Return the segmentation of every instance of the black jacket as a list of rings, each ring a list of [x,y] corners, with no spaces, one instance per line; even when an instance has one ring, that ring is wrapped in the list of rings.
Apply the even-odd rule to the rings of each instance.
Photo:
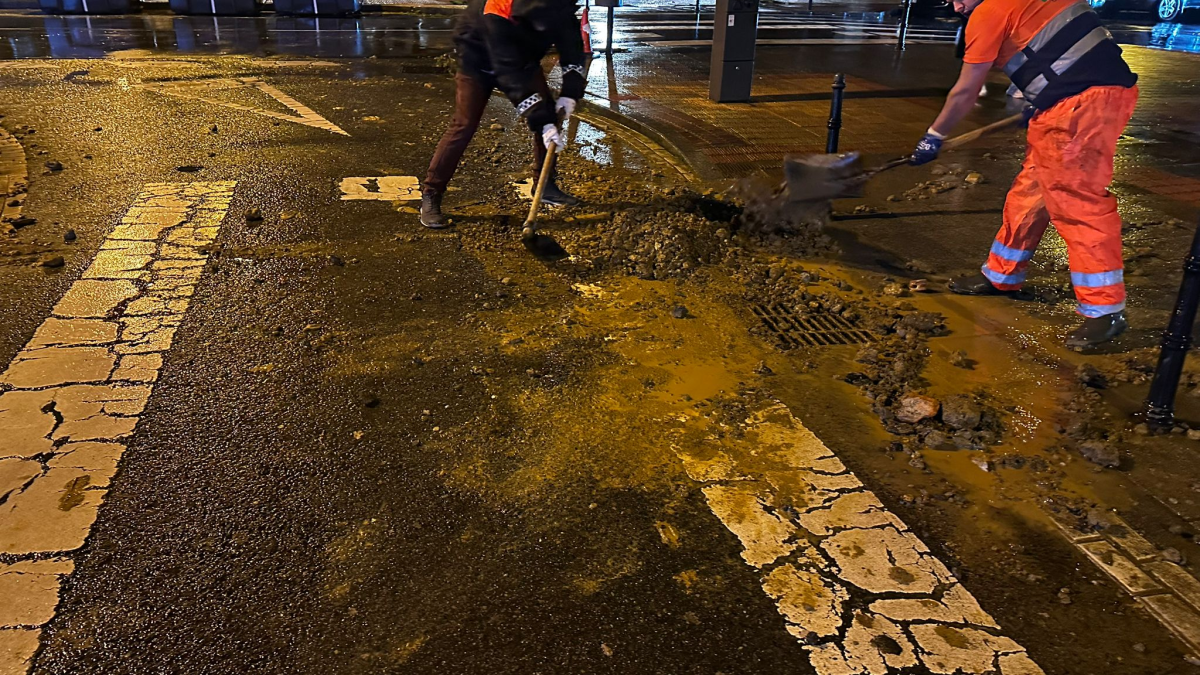
[[[546,100],[541,93],[541,61],[552,46],[557,49],[563,74],[561,96],[576,99],[582,97],[585,84],[583,43],[574,0],[471,0],[456,28],[454,37],[462,68],[467,74],[491,76],[534,131],[557,121],[553,100]]]

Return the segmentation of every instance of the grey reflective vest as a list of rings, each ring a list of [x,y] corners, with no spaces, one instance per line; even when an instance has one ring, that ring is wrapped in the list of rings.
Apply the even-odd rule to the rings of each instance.
[[[1040,109],[1048,109],[1061,100],[1095,86],[1133,86],[1137,79],[1121,56],[1121,49],[1086,2],[1076,1],[1052,18],[1021,51],[1014,55],[1004,67],[1004,71],[1022,92],[1027,102]]]

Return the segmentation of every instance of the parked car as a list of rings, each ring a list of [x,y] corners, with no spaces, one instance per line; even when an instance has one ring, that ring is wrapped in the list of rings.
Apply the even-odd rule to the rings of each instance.
[[[1159,20],[1173,22],[1180,21],[1185,11],[1196,9],[1200,9],[1200,0],[1088,0],[1089,4],[1099,13],[1103,16],[1111,16],[1121,11],[1142,12],[1155,14]]]

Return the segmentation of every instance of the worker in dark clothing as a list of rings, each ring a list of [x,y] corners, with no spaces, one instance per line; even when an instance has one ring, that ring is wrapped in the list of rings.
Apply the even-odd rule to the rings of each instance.
[[[455,31],[454,39],[459,59],[459,70],[456,76],[456,107],[450,126],[438,144],[423,185],[420,218],[425,227],[440,229],[448,226],[441,211],[442,196],[468,144],[475,133],[492,92],[498,88],[507,96],[532,132],[535,161],[535,179],[551,144],[564,149],[565,139],[558,126],[559,121],[570,116],[584,90],[584,53],[575,0],[471,0]],[[552,46],[558,51],[562,73],[562,89],[557,99],[551,94],[540,62]],[[578,204],[579,200],[559,189],[552,172],[544,192],[543,202],[560,205]]]

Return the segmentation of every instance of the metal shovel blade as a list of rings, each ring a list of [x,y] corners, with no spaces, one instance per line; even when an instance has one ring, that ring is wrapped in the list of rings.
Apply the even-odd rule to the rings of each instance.
[[[841,198],[861,196],[868,175],[863,166],[860,154],[855,152],[840,154],[787,155],[784,159],[784,170],[789,202],[818,202]]]
[[[555,262],[570,257],[568,253],[553,237],[540,233],[534,233],[529,236],[522,236],[522,243],[528,251],[538,259],[544,262]]]

